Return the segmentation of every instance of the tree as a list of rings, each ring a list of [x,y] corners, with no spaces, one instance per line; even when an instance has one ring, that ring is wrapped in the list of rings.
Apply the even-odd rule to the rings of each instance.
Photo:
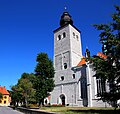
[[[30,103],[31,103],[35,102],[35,98],[34,97],[35,93],[35,89],[33,87],[34,78],[34,74],[23,73],[21,76],[21,77],[18,81],[18,83],[14,86],[11,87],[11,93],[12,101],[12,105],[13,103],[15,107],[17,103],[17,107],[18,105],[18,103],[24,103],[25,107],[26,106]]]
[[[3,97],[3,95],[0,91],[0,99],[4,98]]]
[[[33,74],[23,73],[21,77],[18,81],[18,85],[17,83],[19,89],[21,92],[23,98],[26,106],[31,102],[34,102],[35,100],[34,101],[35,89],[34,90],[32,81],[34,79],[34,75]]]
[[[37,64],[35,70],[35,77],[36,75],[34,86],[36,90],[36,95],[35,93],[36,97],[37,102],[38,100],[39,106],[41,103],[44,104],[44,98],[46,98],[54,88],[54,79],[53,81],[54,75],[54,69],[52,61],[49,59],[47,54],[45,53],[41,53],[37,55],[37,60],[36,58]]]
[[[18,103],[21,102],[22,102],[22,95],[20,89],[19,90],[18,85],[13,85],[15,86],[11,86],[11,92],[10,90],[11,100],[12,98],[11,104],[15,106],[18,106]]]
[[[112,103],[112,105],[116,107],[117,105],[117,100],[120,99],[120,6],[115,6],[116,11],[112,16],[112,18],[113,22],[106,24],[94,25],[96,29],[101,31],[100,36],[99,34],[101,45],[102,43],[102,49],[103,53],[108,57],[105,59],[101,58],[97,56],[94,56],[92,59],[94,67],[94,68],[96,72],[95,77],[103,79],[109,82],[110,91],[108,92],[105,91],[101,94],[100,95],[102,100],[109,101],[107,102]]]

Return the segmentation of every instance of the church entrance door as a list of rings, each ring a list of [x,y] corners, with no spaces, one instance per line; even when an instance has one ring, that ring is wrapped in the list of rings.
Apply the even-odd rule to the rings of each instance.
[[[61,98],[62,105],[65,105],[65,95],[61,94],[63,95],[60,95],[60,100]]]

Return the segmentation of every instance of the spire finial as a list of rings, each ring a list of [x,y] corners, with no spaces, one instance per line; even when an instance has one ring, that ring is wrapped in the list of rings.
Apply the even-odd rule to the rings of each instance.
[[[64,8],[65,12],[67,9],[66,5]]]

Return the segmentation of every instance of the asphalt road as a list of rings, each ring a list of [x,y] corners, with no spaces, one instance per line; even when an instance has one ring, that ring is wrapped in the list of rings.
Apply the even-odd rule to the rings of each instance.
[[[13,108],[5,107],[1,107],[0,105],[0,114],[25,114],[23,113],[22,113],[12,109]]]

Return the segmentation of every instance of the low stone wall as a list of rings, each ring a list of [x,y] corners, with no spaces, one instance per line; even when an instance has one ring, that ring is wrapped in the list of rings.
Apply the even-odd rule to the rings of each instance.
[[[53,113],[41,111],[30,109],[20,107],[16,107],[18,108],[15,110],[17,110],[24,113],[25,114],[56,114],[54,113]]]

